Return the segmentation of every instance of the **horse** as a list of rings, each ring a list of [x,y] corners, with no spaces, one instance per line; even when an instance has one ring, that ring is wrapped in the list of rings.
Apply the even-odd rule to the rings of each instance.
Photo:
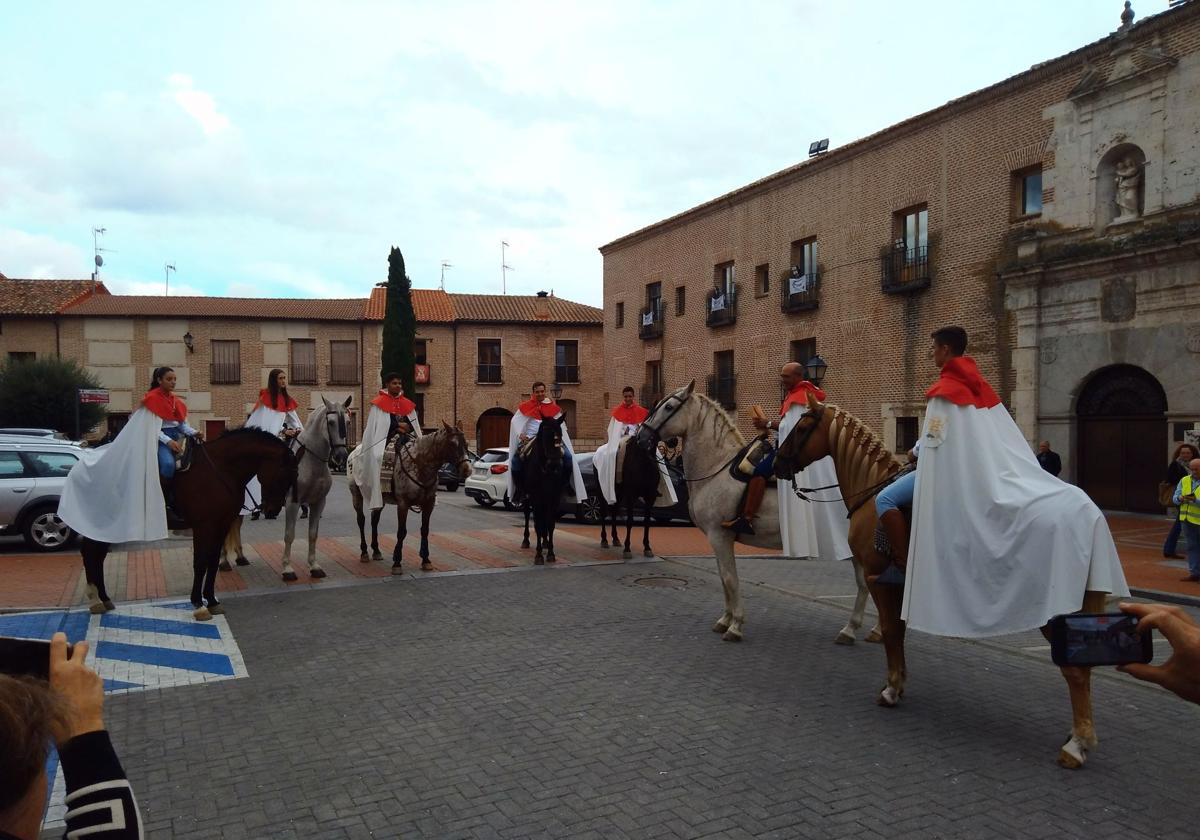
[[[601,548],[608,548],[609,544],[606,528],[611,527],[612,546],[620,545],[616,522],[623,507],[626,515],[626,532],[623,548],[623,559],[632,559],[630,543],[635,503],[641,499],[643,510],[643,556],[654,557],[649,538],[652,507],[657,499],[661,475],[658,462],[653,453],[648,453],[631,439],[626,446],[621,468],[618,472],[620,480],[615,483],[616,502],[611,507],[601,491],[600,498]],[[613,518],[609,523],[610,510]]]
[[[648,452],[653,452],[660,440],[681,437],[687,441],[684,451],[684,472],[689,478],[689,513],[694,524],[704,531],[714,551],[723,588],[725,602],[724,611],[711,629],[727,641],[742,641],[745,621],[734,549],[734,541],[758,547],[781,548],[778,499],[773,487],[768,489],[755,522],[755,535],[736,534],[721,523],[732,518],[739,506],[744,485],[729,474],[729,468],[746,442],[732,419],[712,398],[694,392],[695,380],[687,386],[676,390],[662,399],[642,424],[637,436],[638,443]],[[854,639],[863,621],[867,597],[866,581],[857,573],[858,592],[849,621],[838,635],[838,641]]]
[[[856,561],[871,577],[881,574],[891,561],[876,549],[874,539],[877,517],[874,498],[880,484],[901,469],[894,456],[862,421],[835,405],[820,403],[809,394],[809,411],[781,446],[775,461],[776,476],[786,477],[827,455],[833,458],[842,495],[852,511],[848,539]],[[887,682],[876,699],[878,706],[896,707],[904,692],[906,672],[904,644],[905,624],[901,618],[904,587],[873,582],[868,586],[878,611],[887,661]],[[1060,750],[1058,761],[1061,766],[1075,770],[1085,764],[1087,751],[1097,745],[1091,705],[1090,667],[1062,666],[1061,671],[1068,685],[1073,713],[1072,733]],[[1103,612],[1106,592],[1085,591],[1082,610],[1091,613]],[[1048,637],[1048,627],[1041,630]]]
[[[443,421],[440,429],[399,448],[397,452],[391,490],[397,506],[398,525],[397,542],[393,552],[392,575],[401,574],[403,544],[407,535],[407,515],[410,509],[421,513],[420,569],[424,572],[433,568],[429,558],[428,538],[430,518],[435,505],[439,469],[445,462],[456,464],[461,479],[465,480],[470,474],[466,442],[461,423],[451,426]],[[367,552],[362,492],[354,478],[354,472],[358,465],[360,449],[356,447],[346,462],[352,501],[360,534],[360,561],[383,560],[378,544],[378,525],[383,508],[371,510],[371,557]]]
[[[235,429],[208,443],[198,444],[190,468],[174,477],[175,510],[193,531],[193,585],[190,596],[194,618],[200,621],[211,620],[213,614],[224,614],[224,608],[215,595],[215,582],[220,549],[231,524],[241,511],[246,483],[255,475],[262,485],[262,506],[267,512],[276,514],[283,508],[287,493],[297,478],[296,462],[285,443],[275,436],[257,429]],[[111,545],[84,537],[81,547],[91,613],[106,612],[114,607],[105,587],[103,564]]]
[[[320,522],[328,494],[332,486],[331,462],[336,466],[343,465],[347,458],[346,429],[346,411],[352,398],[340,404],[323,398],[323,408],[312,412],[299,435],[295,438],[298,469],[297,480],[286,504],[285,528],[281,575],[282,580],[291,582],[298,579],[290,559],[290,552],[295,536],[297,513],[301,504],[309,507],[307,559],[310,577],[316,579],[328,576],[317,560],[316,551]],[[241,541],[241,526],[244,517],[239,515],[234,521],[222,549],[221,569],[229,571],[228,553],[235,553],[237,565],[248,565]]]
[[[523,456],[516,489],[521,493],[524,518],[524,533],[521,548],[530,548],[529,522],[532,513],[536,536],[535,565],[556,562],[553,539],[558,509],[564,487],[571,476],[566,461],[561,418],[543,419],[527,455]]]

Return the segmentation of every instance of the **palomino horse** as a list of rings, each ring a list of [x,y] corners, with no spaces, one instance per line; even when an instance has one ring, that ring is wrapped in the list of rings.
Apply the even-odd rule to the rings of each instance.
[[[877,518],[874,496],[880,484],[900,468],[892,454],[863,422],[834,405],[822,405],[809,393],[809,410],[783,444],[776,458],[776,474],[785,478],[826,455],[833,457],[842,496],[853,511],[849,531],[849,543],[855,559],[872,576],[882,574],[890,561],[875,549],[874,540]],[[877,606],[887,659],[887,682],[877,699],[879,706],[894,707],[904,693],[906,674],[904,645],[905,625],[901,618],[903,590],[900,586],[872,583],[869,588]],[[1061,668],[1069,688],[1073,714],[1072,734],[1060,750],[1058,761],[1062,766],[1073,769],[1083,766],[1088,751],[1097,744],[1091,708],[1090,668],[1070,666]],[[1106,593],[1089,591],[1084,596],[1082,607],[1085,612],[1103,612]]]
[[[624,458],[618,473],[621,478],[615,484],[616,503],[610,507],[602,492],[600,498],[601,547],[608,548],[609,543],[606,528],[611,527],[612,543],[614,547],[620,545],[617,528],[620,511],[624,507],[626,531],[623,547],[623,558],[631,559],[630,541],[633,524],[634,509],[638,500],[642,501],[643,519],[643,556],[654,557],[649,537],[652,508],[658,497],[658,488],[662,477],[657,459],[631,439],[625,448]]]
[[[518,487],[523,499],[524,529],[522,548],[530,548],[529,521],[532,512],[536,534],[535,565],[542,565],[546,562],[556,562],[553,537],[557,514],[563,490],[570,477],[566,464],[561,419],[543,419],[528,454],[521,458],[521,468],[517,477]]]
[[[717,403],[703,395],[694,393],[694,381],[666,396],[643,423],[638,435],[638,443],[651,452],[661,438],[685,437],[684,472],[689,478],[689,511],[693,522],[704,531],[714,551],[724,591],[725,610],[712,628],[728,641],[741,641],[745,619],[734,552],[734,540],[758,547],[782,548],[778,522],[778,500],[774,488],[768,489],[754,524],[756,535],[736,535],[721,523],[734,517],[745,486],[730,476],[728,468],[745,442],[732,419]],[[838,634],[838,639],[854,639],[863,621],[867,597],[866,584],[861,575],[856,575],[859,591],[849,622]]]
[[[465,480],[470,473],[465,437],[460,424],[452,426],[444,422],[437,431],[423,436],[401,448],[397,453],[391,488],[384,486],[385,496],[390,490],[396,501],[398,522],[397,541],[393,554],[392,574],[401,574],[402,550],[407,534],[407,515],[410,509],[421,513],[420,546],[421,570],[427,571],[433,568],[429,558],[428,538],[430,518],[435,505],[439,468],[447,462],[456,465],[460,478]],[[350,491],[360,533],[360,561],[384,559],[378,545],[378,524],[383,508],[371,510],[372,554],[368,557],[364,526],[363,496],[354,476],[359,464],[360,449],[356,447],[349,457],[347,464]]]
[[[275,515],[284,505],[286,496],[296,477],[296,462],[286,445],[277,437],[258,429],[236,429],[225,433],[214,441],[198,445],[191,467],[174,477],[175,509],[193,531],[193,585],[190,597],[196,620],[210,620],[213,614],[222,614],[225,610],[215,596],[215,583],[220,550],[226,534],[242,508],[245,484],[255,475],[262,485],[262,507]],[[103,563],[111,545],[85,538],[80,544],[92,613],[113,608],[105,587]]]
[[[346,411],[352,398],[340,404],[323,398],[323,408],[313,411],[300,434],[295,439],[298,445],[293,447],[297,457],[298,473],[294,488],[287,501],[281,575],[283,581],[297,581],[297,576],[289,557],[295,534],[299,505],[309,506],[307,561],[311,578],[323,578],[327,575],[317,560],[316,553],[320,522],[328,494],[332,486],[331,461],[335,466],[343,464],[347,458],[346,429]],[[247,565],[241,540],[241,525],[244,517],[238,516],[232,526],[222,549],[221,569],[231,569],[227,557],[230,552],[235,553],[237,565]]]

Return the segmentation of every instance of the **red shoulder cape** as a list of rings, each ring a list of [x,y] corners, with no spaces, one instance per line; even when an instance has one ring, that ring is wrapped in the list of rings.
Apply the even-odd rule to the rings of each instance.
[[[187,412],[186,404],[172,393],[165,392],[160,388],[154,388],[146,393],[142,400],[142,404],[161,419],[166,420],[182,422],[186,420]]]
[[[825,392],[807,380],[801,380],[788,393],[782,403],[780,411],[780,417],[785,416],[791,405],[797,405],[807,408],[807,394],[812,393],[818,401],[824,402],[826,398]]]
[[[370,403],[390,414],[403,416],[407,416],[412,413],[416,404],[402,395],[393,398],[386,390],[382,390]]]
[[[517,410],[523,415],[532,418],[547,419],[551,419],[557,416],[561,410],[553,400],[548,403],[538,403],[533,397],[521,403]]]
[[[926,393],[927,398],[941,397],[958,406],[973,406],[977,408],[990,408],[1000,404],[1000,399],[979,372],[976,362],[968,356],[950,358],[941,369],[940,377]]]
[[[298,405],[295,400],[289,397],[285,399],[282,393],[277,396],[276,403],[272,406],[269,389],[261,389],[259,397],[259,402],[264,406],[280,412],[286,412],[295,410]]]
[[[611,412],[611,416],[623,424],[634,425],[640,424],[648,417],[649,413],[648,409],[635,403],[633,406],[627,407],[622,403],[616,406]]]

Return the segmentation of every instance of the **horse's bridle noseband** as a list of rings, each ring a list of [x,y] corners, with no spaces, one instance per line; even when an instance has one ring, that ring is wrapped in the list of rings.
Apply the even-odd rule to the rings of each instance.
[[[819,404],[818,409],[814,412],[810,412],[804,415],[798,423],[797,428],[793,430],[786,440],[790,441],[793,435],[802,431],[801,435],[797,442],[788,445],[797,450],[802,450],[806,445],[819,426],[826,408],[825,404]],[[802,427],[804,420],[811,418],[815,421],[806,427]],[[779,443],[778,449],[782,449],[783,444]]]

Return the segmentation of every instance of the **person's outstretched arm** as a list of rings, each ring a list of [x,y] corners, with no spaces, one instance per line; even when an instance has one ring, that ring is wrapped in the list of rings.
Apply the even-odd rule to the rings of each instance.
[[[1119,665],[1118,669],[1138,679],[1153,682],[1194,703],[1200,704],[1200,629],[1188,614],[1179,607],[1159,604],[1120,603],[1120,610],[1139,617],[1138,632],[1149,632],[1151,628],[1157,628],[1172,646],[1172,655],[1160,666],[1138,663]]]

